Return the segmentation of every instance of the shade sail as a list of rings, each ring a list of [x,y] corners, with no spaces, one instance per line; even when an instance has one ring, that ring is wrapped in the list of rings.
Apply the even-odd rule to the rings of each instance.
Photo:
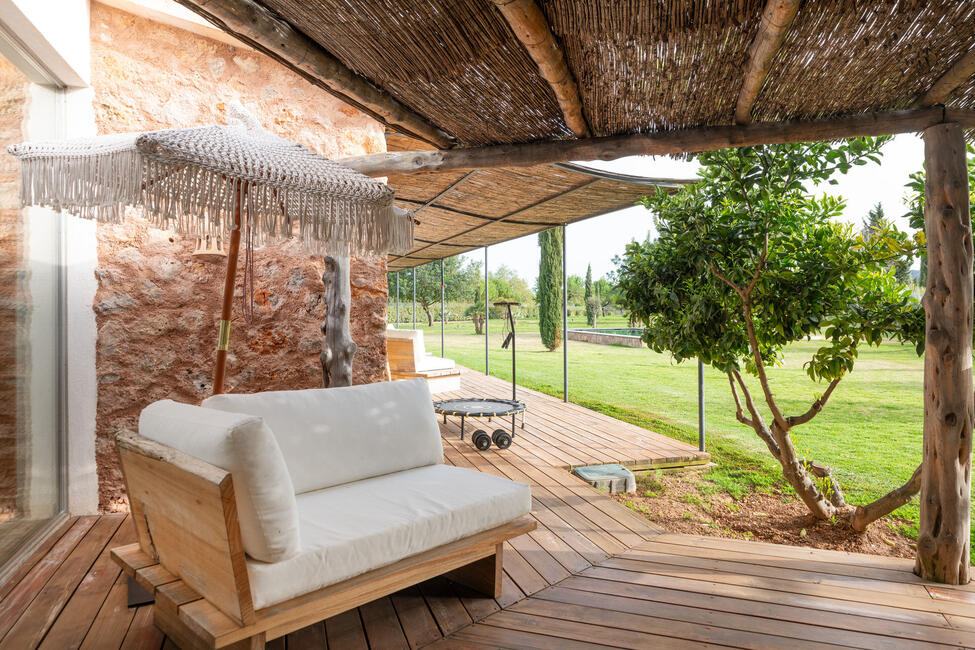
[[[380,253],[409,251],[414,236],[411,215],[395,207],[392,189],[307,149],[256,128],[237,126],[209,126],[193,128],[100,136],[91,139],[15,144],[7,150],[21,161],[20,199],[23,205],[41,205],[108,222],[121,220],[125,206],[142,206],[157,227],[172,228],[188,236],[219,235],[234,228],[235,208],[240,207],[241,228],[249,227],[256,244],[297,236],[315,253]]]

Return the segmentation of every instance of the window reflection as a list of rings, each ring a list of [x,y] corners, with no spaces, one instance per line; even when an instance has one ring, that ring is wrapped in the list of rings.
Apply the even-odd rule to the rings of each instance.
[[[27,139],[30,113],[34,109],[33,119],[53,119],[54,113],[41,104],[53,98],[53,90],[33,86],[26,77],[7,60],[0,56],[0,566],[4,563],[60,511],[59,449],[60,427],[58,390],[60,367],[58,339],[59,297],[59,218],[48,210],[20,210],[17,196],[19,175],[16,160],[4,151],[9,144]]]

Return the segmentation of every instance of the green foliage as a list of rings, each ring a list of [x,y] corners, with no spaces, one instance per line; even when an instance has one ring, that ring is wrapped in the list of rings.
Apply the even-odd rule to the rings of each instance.
[[[920,275],[918,281],[921,286],[926,286],[927,270],[927,252],[925,246],[924,228],[925,230],[924,205],[925,175],[923,169],[910,175],[909,182],[904,186],[908,189],[905,199],[908,205],[908,211],[904,216],[909,219],[909,225],[919,232],[915,236],[919,246],[918,254],[921,262]],[[967,159],[970,211],[971,215],[975,217],[975,146],[967,144]]]
[[[539,233],[538,242],[541,250],[536,299],[539,307],[539,330],[543,344],[552,352],[560,346],[562,334],[562,228],[552,228]]]
[[[489,274],[490,301],[493,302],[499,299],[515,300],[524,304],[532,304],[535,300],[535,296],[524,279],[519,276],[514,270],[502,264],[499,268]]]
[[[867,217],[863,220],[861,232],[864,240],[868,241],[883,234],[887,230],[899,232],[893,223],[885,218],[883,205],[879,202],[868,211]],[[910,268],[914,256],[909,254],[888,263],[887,268],[892,271],[897,281],[903,284],[913,284]]]
[[[474,301],[478,283],[482,281],[482,267],[480,262],[466,261],[458,256],[443,259],[444,269],[444,288],[445,298],[447,302],[464,301]],[[439,261],[416,267],[416,301],[424,311],[429,325],[433,322],[432,306],[436,306],[438,310],[441,298],[441,270]],[[412,300],[413,292],[413,271],[401,271],[399,275],[400,289],[400,300],[408,302]],[[388,286],[395,292],[396,280],[396,273],[387,273]]]
[[[598,314],[598,299],[594,296],[591,263],[587,268],[584,287],[584,300],[586,315],[586,320],[589,327],[595,327]]]
[[[918,343],[923,334],[923,310],[887,268],[890,262],[911,253],[914,247],[904,234],[881,222],[868,241],[850,227],[833,220],[842,213],[843,201],[833,196],[815,197],[806,187],[828,180],[836,173],[879,159],[880,139],[857,139],[838,144],[772,145],[702,153],[700,181],[673,194],[661,193],[643,198],[643,204],[654,212],[659,238],[655,241],[629,244],[617,272],[623,302],[637,320],[646,323],[644,338],[653,350],[670,352],[678,362],[696,357],[722,371],[756,370],[746,328],[745,309],[751,309],[756,341],[765,365],[775,365],[787,344],[822,332],[827,339],[805,366],[810,378],[821,380],[835,380],[852,370],[860,344],[878,345],[885,337]]]
[[[584,300],[584,296],[583,279],[577,275],[568,275],[566,281],[568,303],[573,305],[582,304]]]

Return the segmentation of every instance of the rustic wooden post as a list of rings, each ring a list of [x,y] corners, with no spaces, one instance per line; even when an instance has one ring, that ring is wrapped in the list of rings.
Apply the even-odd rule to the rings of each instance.
[[[955,122],[930,127],[924,130],[926,182],[925,187],[925,214],[928,260],[927,288],[923,301],[926,315],[926,346],[925,351],[923,453],[919,535],[915,572],[924,579],[950,584],[964,584],[970,580],[970,506],[973,421],[975,417],[972,370],[973,254],[967,179],[965,144],[962,129]]]
[[[325,269],[322,279],[324,285],[325,317],[321,327],[324,338],[322,352],[320,357],[323,373],[323,384],[325,388],[351,385],[353,360],[357,347],[350,334],[350,315],[351,297],[350,274],[350,257],[346,256],[339,257],[325,256]]]

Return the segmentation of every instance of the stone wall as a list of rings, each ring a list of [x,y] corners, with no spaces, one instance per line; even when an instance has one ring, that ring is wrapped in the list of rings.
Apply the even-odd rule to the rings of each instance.
[[[99,225],[96,312],[98,331],[97,358],[98,401],[96,439],[100,508],[107,511],[127,508],[113,438],[119,429],[136,427],[139,410],[153,400],[166,398],[195,403],[210,394],[225,263],[204,261],[192,254],[196,242],[150,227],[146,221],[131,215],[123,225]],[[381,125],[260,55],[92,3],[92,83],[95,93],[95,113],[99,134],[224,123],[227,103],[236,99],[257,117],[270,132],[299,142],[330,158],[383,151],[385,146]],[[322,258],[308,255],[297,241],[256,249],[254,259],[254,318],[246,323],[241,314],[243,262],[238,271],[226,390],[236,392],[321,387],[320,351],[323,310]],[[385,315],[387,292],[384,259],[355,259],[352,268],[352,336],[360,348],[355,358],[354,381],[361,384],[385,378]]]
[[[23,478],[18,470],[19,458],[25,449],[24,439],[28,432],[25,404],[29,376],[26,365],[29,302],[24,255],[26,228],[17,196],[17,161],[4,150],[8,145],[24,140],[23,127],[29,105],[28,80],[0,54],[0,522],[20,514],[19,497]]]

